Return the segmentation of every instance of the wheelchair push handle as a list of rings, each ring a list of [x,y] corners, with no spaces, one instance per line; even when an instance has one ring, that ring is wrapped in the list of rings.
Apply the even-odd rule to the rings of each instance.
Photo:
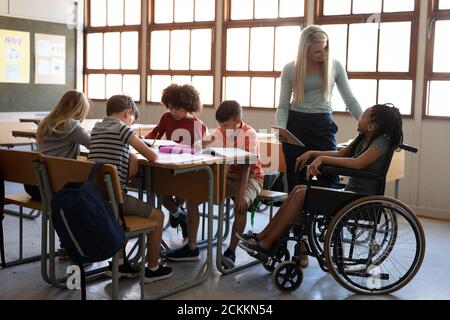
[[[418,152],[418,148],[415,147],[407,144],[401,144],[398,146],[401,150],[402,149],[409,152],[416,153]]]

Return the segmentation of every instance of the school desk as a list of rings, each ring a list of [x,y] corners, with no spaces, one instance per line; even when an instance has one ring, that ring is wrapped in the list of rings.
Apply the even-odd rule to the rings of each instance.
[[[35,142],[34,136],[20,137],[20,138],[13,135],[12,132],[13,130],[24,131],[36,131],[38,126],[34,123],[28,122],[29,123],[11,122],[0,123],[0,146],[10,148],[16,146],[30,145],[33,151],[33,146]]]

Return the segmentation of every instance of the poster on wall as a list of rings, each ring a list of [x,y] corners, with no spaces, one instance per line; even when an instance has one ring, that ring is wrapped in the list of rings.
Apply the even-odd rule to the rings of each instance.
[[[66,76],[65,67],[66,56],[65,47],[66,36],[43,34],[35,33],[35,83],[40,84],[59,84],[64,85]]]
[[[30,34],[27,32],[0,29],[0,82],[11,83],[30,83]]]

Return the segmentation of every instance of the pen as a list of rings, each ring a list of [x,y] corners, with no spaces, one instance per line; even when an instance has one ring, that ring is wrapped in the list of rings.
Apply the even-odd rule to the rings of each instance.
[[[153,148],[156,141],[157,140],[162,137],[163,134],[161,134],[161,136],[159,131],[153,142],[151,146]]]

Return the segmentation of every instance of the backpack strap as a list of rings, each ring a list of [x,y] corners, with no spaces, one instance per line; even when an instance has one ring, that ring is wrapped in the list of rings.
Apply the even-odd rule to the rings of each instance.
[[[92,181],[98,171],[103,165],[103,163],[99,162],[95,162],[95,163],[89,174],[87,179],[88,181]]]

